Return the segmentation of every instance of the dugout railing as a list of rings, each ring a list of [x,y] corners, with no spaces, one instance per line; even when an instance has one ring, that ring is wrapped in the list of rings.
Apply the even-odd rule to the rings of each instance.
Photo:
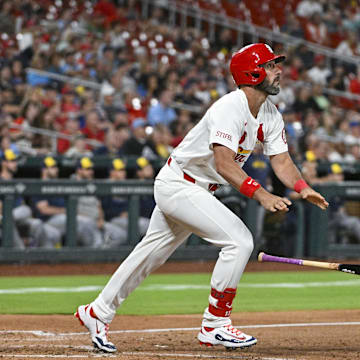
[[[107,180],[95,180],[91,182],[83,181],[65,180],[43,181],[36,179],[17,179],[12,181],[1,181],[0,186],[0,198],[2,202],[3,217],[1,226],[2,230],[0,253],[0,263],[63,262],[100,262],[121,261],[127,256],[139,240],[138,223],[140,195],[153,195],[153,181],[126,180],[121,182],[114,182]],[[62,248],[57,249],[48,249],[37,247],[28,247],[24,250],[13,248],[13,234],[14,224],[12,212],[16,198],[20,196],[26,200],[34,196],[48,197],[59,196],[66,198],[67,224]],[[76,222],[77,200],[78,196],[127,196],[129,200],[128,210],[129,214],[128,237],[127,243],[116,248],[98,248],[78,247],[76,241]],[[195,236],[191,236],[185,244],[179,247],[171,257],[174,260],[213,260],[217,258],[219,249],[210,245],[203,240]],[[235,211],[248,225],[251,231],[254,232],[256,224],[254,220],[256,218],[257,204],[254,200],[245,200],[240,194],[230,187],[224,187],[217,191],[216,196],[226,204],[229,199],[240,204],[245,202],[245,206],[239,206]],[[300,231],[295,237],[296,241],[296,255],[302,255],[303,243],[303,235]],[[298,222],[302,224],[303,221],[300,210],[298,218]],[[301,209],[301,202],[297,206]],[[299,226],[301,232],[303,227]]]
[[[2,181],[0,185],[0,197],[3,209],[1,246],[0,251],[0,263],[63,262],[100,262],[121,261],[127,256],[140,239],[138,229],[139,203],[140,195],[153,195],[153,181],[126,180],[121,182],[113,182],[106,180],[95,180],[91,182],[66,180],[45,181],[22,179],[11,181]],[[20,196],[26,199],[35,196],[65,196],[67,207],[67,229],[63,245],[60,249],[49,249],[30,247],[23,250],[13,248],[12,240],[14,226],[12,212],[15,200]],[[111,249],[80,247],[76,243],[76,206],[78,196],[129,196],[129,209],[128,242],[124,245]],[[360,244],[346,244],[329,242],[329,211],[322,211],[313,205],[300,201],[294,201],[290,213],[295,215],[296,229],[289,234],[283,234],[281,229],[276,235],[285,247],[292,243],[291,251],[286,255],[300,257],[306,256],[320,258],[358,257],[360,253]],[[242,218],[254,235],[256,228],[258,204],[255,200],[246,199],[231,187],[225,186],[216,191],[216,196],[226,205],[236,203],[240,205],[233,210]],[[196,236],[192,236],[187,242],[176,250],[170,259],[177,260],[215,260],[218,255],[219,249],[210,245]],[[317,189],[330,201],[330,208],[333,197],[339,197],[345,200],[360,201],[360,182],[344,182],[340,184],[321,185]],[[270,245],[264,250],[272,250]],[[287,251],[284,247],[279,251]]]

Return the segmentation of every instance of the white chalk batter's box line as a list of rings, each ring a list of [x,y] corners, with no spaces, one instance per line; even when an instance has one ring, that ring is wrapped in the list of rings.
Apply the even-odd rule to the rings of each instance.
[[[360,322],[318,322],[314,323],[295,323],[273,324],[269,324],[247,325],[235,326],[242,329],[272,328],[291,327],[303,327],[326,326],[360,326]],[[42,341],[52,341],[56,339],[63,339],[64,337],[83,336],[88,336],[88,332],[57,333],[47,332],[39,330],[0,330],[0,334],[29,334],[40,337]],[[137,333],[149,333],[172,332],[199,331],[200,327],[194,327],[190,328],[171,328],[149,329],[123,330],[117,330],[109,331],[109,334]],[[34,341],[36,339],[32,338],[28,340]],[[25,341],[28,339],[20,339]]]
[[[83,358],[117,358],[122,355],[127,356],[140,356],[146,359],[147,356],[150,356],[160,358],[166,358],[167,360],[180,358],[201,359],[230,359],[249,360],[253,359],[253,357],[225,355],[215,355],[198,354],[188,353],[181,353],[177,354],[173,353],[142,352],[141,352],[119,352],[115,355],[90,353],[79,355],[60,355],[38,354],[13,354],[9,353],[0,355],[0,359],[9,357],[14,358]],[[257,357],[258,360],[295,360],[297,359],[291,358]],[[73,349],[77,349],[77,347],[73,347]]]
[[[20,354],[6,353],[8,354],[1,353],[0,358],[9,357],[18,358],[16,357],[27,358],[36,358],[34,357],[43,358],[85,358],[96,358],[100,357],[104,358],[116,358],[120,355],[129,356],[143,356],[146,360],[146,356],[162,357],[166,357],[168,360],[172,358],[182,358],[227,359],[234,359],[249,360],[254,358],[244,355],[210,354],[176,353],[150,352],[135,352],[125,351],[114,354],[95,353],[93,347],[89,346],[58,345],[52,345],[52,347],[59,349],[66,349],[88,351],[88,353],[69,355],[30,354]],[[260,357],[259,360],[296,360],[288,358]],[[11,346],[6,346],[6,350],[10,351],[16,349],[24,349],[24,345],[13,345]],[[39,345],[28,345],[25,349],[34,348],[48,347]]]
[[[167,357],[167,359],[174,358],[195,358],[218,359],[237,359],[248,360],[253,359],[252,355],[250,358],[245,355],[241,355],[213,354],[214,355],[206,354],[178,353],[146,352],[127,352],[125,351],[114,354],[94,353],[94,348],[90,346],[57,345],[50,345],[54,348],[61,349],[81,350],[82,351],[86,350],[88,353],[69,355],[54,355],[32,354],[23,354],[25,355],[11,353],[5,354],[1,354],[0,358],[5,356],[16,357],[28,357],[26,358],[39,357],[43,358],[47,356],[51,358],[61,357],[66,358],[81,358],[88,357],[86,358],[108,357],[115,358],[120,355],[129,356],[144,356]],[[24,345],[13,345],[9,346],[7,345],[5,350],[9,351],[17,349],[24,349]],[[296,359],[266,357],[262,357],[258,360],[294,360]],[[26,349],[33,348],[48,348],[48,346],[35,345],[26,345]]]
[[[0,355],[0,359],[8,357],[19,358],[59,358],[92,358],[105,357],[116,358],[120,355],[129,356],[143,356],[166,357],[168,360],[172,358],[189,358],[222,359],[234,359],[249,360],[254,358],[250,357],[236,355],[212,354],[214,355],[203,354],[181,353],[175,354],[177,353],[148,352],[118,352],[115,354],[94,353],[94,348],[90,346],[57,345],[50,345],[54,348],[60,349],[83,350],[89,351],[90,352],[85,354],[71,355],[27,354],[22,355],[10,353]],[[14,349],[24,349],[24,345],[13,345],[9,346],[7,345],[5,350],[10,351]],[[284,358],[262,357],[258,360],[295,360],[297,359]],[[26,349],[33,348],[47,348],[47,346],[35,345],[26,345]]]

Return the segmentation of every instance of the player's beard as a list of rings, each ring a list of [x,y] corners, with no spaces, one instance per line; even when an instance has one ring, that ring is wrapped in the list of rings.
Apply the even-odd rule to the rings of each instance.
[[[280,78],[278,77],[275,78],[271,84],[266,76],[263,82],[255,86],[256,89],[264,92],[268,95],[277,95],[280,91],[280,87],[278,84],[276,87],[275,83],[279,81]]]

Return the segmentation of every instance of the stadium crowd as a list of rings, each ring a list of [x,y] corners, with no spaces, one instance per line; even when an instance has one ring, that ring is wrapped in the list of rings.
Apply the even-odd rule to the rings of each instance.
[[[151,16],[144,20],[141,15],[141,1],[5,0],[0,2],[0,155],[4,158],[9,149],[17,156],[62,156],[90,160],[92,156],[103,155],[118,159],[126,168],[126,159],[130,157],[147,161],[166,160],[171,151],[197,122],[208,107],[221,96],[236,88],[227,67],[231,53],[237,50],[236,38],[230,29],[219,28],[214,39],[207,38],[205,33],[193,27],[170,27],[168,19],[169,13],[161,7],[150,7]],[[282,113],[286,124],[290,153],[298,163],[318,161],[316,147],[320,145],[326,148],[324,161],[353,164],[360,162],[360,101],[325,95],[322,89],[327,88],[360,94],[360,68],[341,60],[341,54],[359,55],[359,6],[357,1],[324,0],[280,1],[197,1],[183,2],[259,24],[263,11],[274,16],[266,25],[290,35],[335,48],[339,55],[337,62],[315,53],[302,44],[286,47],[277,43],[271,44],[276,52],[286,52],[280,94],[271,98]],[[118,221],[117,226],[126,229],[126,221]],[[115,245],[123,241],[110,236]],[[104,215],[100,222],[106,228]],[[280,11],[278,3],[286,3]],[[147,227],[144,218],[140,227]],[[94,240],[93,245],[98,247],[99,241]],[[41,211],[35,206],[34,213]]]

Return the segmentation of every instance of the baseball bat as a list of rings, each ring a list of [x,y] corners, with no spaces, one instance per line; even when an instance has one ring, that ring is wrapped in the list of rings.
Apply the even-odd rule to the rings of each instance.
[[[303,266],[309,266],[339,271],[352,274],[360,275],[360,265],[354,264],[348,264],[334,263],[315,261],[307,260],[292,258],[282,257],[270,255],[263,252],[260,252],[258,256],[258,262],[275,262],[291,264]]]

